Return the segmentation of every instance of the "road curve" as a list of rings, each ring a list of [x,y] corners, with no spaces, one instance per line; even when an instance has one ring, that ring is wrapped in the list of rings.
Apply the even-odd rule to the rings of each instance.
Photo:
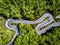
[[[16,32],[14,36],[11,41],[12,42],[10,42],[6,45],[12,45],[12,43],[16,37],[16,35],[17,37],[19,33],[18,30],[17,26],[13,26],[12,27],[11,22],[18,23],[31,24],[37,24],[38,22],[38,24],[35,29],[37,34],[39,35],[44,33],[49,29],[53,27],[58,26],[60,25],[60,22],[56,22],[41,30],[40,29],[40,28],[45,26],[49,24],[53,21],[54,21],[53,16],[49,13],[45,13],[43,16],[35,21],[23,20],[13,19],[11,18],[7,20],[5,26],[10,29],[16,30]],[[47,19],[44,21],[43,20],[47,17],[49,17],[49,19]],[[41,21],[42,23],[40,23]],[[43,21],[43,22],[42,22],[42,21]]]

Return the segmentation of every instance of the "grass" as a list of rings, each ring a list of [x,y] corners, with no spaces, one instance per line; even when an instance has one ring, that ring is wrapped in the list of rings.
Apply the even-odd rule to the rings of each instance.
[[[19,24],[11,22],[11,25],[15,26]]]
[[[52,23],[46,25],[46,26],[40,28],[41,31],[43,29],[54,23],[54,21],[50,22]]]

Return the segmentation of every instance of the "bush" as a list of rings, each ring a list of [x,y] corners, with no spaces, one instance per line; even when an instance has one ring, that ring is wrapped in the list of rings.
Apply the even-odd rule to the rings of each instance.
[[[60,33],[60,28],[58,27],[53,28],[48,31],[45,33],[41,35],[36,34],[35,29],[34,27],[33,29],[33,26],[29,24],[22,24],[22,23],[19,25],[21,34],[17,37],[19,38],[16,38],[16,40],[14,44],[15,45],[59,45],[60,43],[60,35],[59,37]],[[58,42],[57,43],[57,41],[58,41]]]
[[[0,45],[3,45],[4,44],[4,45],[10,42],[10,41],[11,40],[14,34],[15,34],[14,31],[11,31],[12,30],[6,29],[6,27],[4,27],[4,25],[3,25],[3,20],[2,19],[0,20]],[[13,33],[12,33],[13,32]]]
[[[60,0],[0,0],[0,16],[4,17],[6,19],[13,17],[16,18],[21,19],[21,18],[25,20],[36,20],[42,16],[47,10],[51,11],[52,15],[53,14],[55,20],[60,21],[60,20],[56,19],[55,18],[56,16],[60,14],[60,5],[59,7],[60,3]],[[60,35],[59,37],[60,33],[60,29],[59,31],[60,28],[58,27],[57,27],[50,29],[51,30],[45,33],[46,34],[38,35],[36,34],[35,29],[36,25],[22,24],[19,25],[19,26],[21,33],[16,40],[14,44],[15,45],[60,45]],[[10,41],[8,40],[10,40],[12,35],[11,34],[11,33],[6,32],[8,31],[8,30],[2,27],[4,26],[0,25],[1,29],[0,28],[1,32],[0,32],[1,34],[2,30],[4,31],[3,34],[0,35],[3,35],[3,39],[0,39],[0,44],[4,44],[8,42]],[[6,34],[8,33],[9,35]]]

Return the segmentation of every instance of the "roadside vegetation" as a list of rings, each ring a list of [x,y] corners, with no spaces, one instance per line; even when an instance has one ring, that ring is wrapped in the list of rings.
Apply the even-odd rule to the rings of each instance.
[[[58,26],[59,27],[55,27],[51,29],[45,33],[41,35],[39,35],[35,32],[35,28],[33,28],[33,26],[29,24],[22,24],[22,22],[19,26],[21,34],[17,37],[19,38],[16,38],[16,40],[14,44],[15,45],[59,45],[60,43],[60,35],[59,37],[60,33],[60,27]]]
[[[39,18],[41,15],[42,17],[42,15],[46,10],[47,9],[46,5],[46,1],[43,1],[39,0],[41,1],[35,0],[31,1],[33,0],[18,0],[20,1],[16,0],[17,1],[13,0],[8,0],[10,1],[6,0],[1,0],[0,3],[0,14],[7,18],[14,17],[16,17],[20,19],[20,18],[28,20],[35,20]],[[39,3],[40,3],[40,4],[39,5]]]
[[[60,21],[60,19],[56,19],[55,17],[60,14],[60,0],[0,0],[0,18],[1,16],[0,21],[0,45],[2,45],[8,43],[11,39],[12,37],[15,33],[15,31],[7,29],[6,26],[5,28],[3,22],[2,24],[3,20],[5,20],[6,18],[6,20],[10,18],[15,18],[27,20],[32,20],[30,21],[35,20],[36,20],[42,16],[45,12],[50,12],[53,16],[55,20],[56,21]],[[60,26],[56,27],[53,28],[48,31],[44,34],[40,35],[36,34],[35,29],[35,28],[37,24],[32,25],[28,24],[24,24],[20,23],[19,26],[19,27],[21,34],[17,37],[15,43],[14,41],[14,45],[60,45]],[[12,23],[12,25],[18,25],[13,23]],[[48,17],[44,19],[45,21]],[[4,19],[3,18],[4,16]]]
[[[43,27],[40,28],[40,30],[44,29],[50,25],[56,22],[52,21],[52,22]]]
[[[5,17],[6,18],[15,17],[21,19],[19,18],[30,20],[35,20],[42,16],[42,13],[43,15],[46,11],[50,11],[53,15],[54,17],[58,15],[59,13],[60,15],[60,5],[59,7],[60,3],[60,0],[18,0],[20,1],[16,0],[0,0],[0,12],[1,16]]]
[[[0,45],[4,45],[10,42],[10,41],[13,37],[13,36],[15,33],[15,31],[12,31],[8,29],[4,26],[4,20],[1,16],[0,19],[1,17],[0,22]]]

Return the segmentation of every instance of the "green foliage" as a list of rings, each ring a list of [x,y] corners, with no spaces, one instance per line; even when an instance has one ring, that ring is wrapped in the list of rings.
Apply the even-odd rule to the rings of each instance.
[[[49,10],[53,13],[51,14],[54,14],[54,17],[58,15],[59,13],[60,15],[60,5],[59,7],[60,3],[60,0],[0,0],[0,15],[3,15],[3,17],[10,18],[10,17],[14,17],[26,19],[31,20],[35,20],[42,16],[43,13],[47,11],[46,10],[50,9]]]
[[[60,0],[51,0],[47,2],[47,6],[49,10],[53,13],[54,17],[55,17],[60,14],[60,5],[59,7],[60,3]]]
[[[11,22],[11,25],[16,26],[19,24],[17,23]]]
[[[4,22],[3,19],[0,19],[0,45],[3,45],[4,44],[4,45],[6,44],[9,43],[14,34],[15,34],[14,31],[12,31],[6,28],[6,27],[4,27],[3,22]],[[13,32],[13,33],[12,32]]]
[[[0,3],[0,14],[4,15],[3,16],[8,18],[11,17],[23,18],[24,19],[35,20],[41,16],[46,10],[46,1],[36,0],[32,0],[34,1],[30,0],[25,1],[27,0],[18,0],[20,1],[16,0],[11,0],[7,1],[9,0],[3,0],[5,1],[1,0]]]
[[[50,10],[52,13],[54,17],[54,18],[58,15],[60,14],[60,0],[0,0],[0,16],[7,18],[16,17],[20,19],[21,18],[25,20],[25,19],[28,20],[35,20],[41,17],[46,11],[46,10]],[[35,30],[36,24],[35,25],[23,24],[21,23],[19,26],[21,33],[16,40],[14,44],[15,45],[60,45],[60,27],[57,27],[50,29],[51,30],[45,33],[46,34],[40,35],[36,34]],[[1,35],[0,38],[0,44],[5,44],[10,41],[12,37],[11,33],[11,31],[7,30],[9,29],[4,28],[4,24],[3,26],[1,21],[0,20],[0,35]],[[60,21],[60,18],[59,20],[57,19],[54,20]],[[14,33],[16,32],[12,31]],[[15,25],[14,23],[13,25]],[[1,33],[3,33],[2,35]]]
[[[29,24],[22,24],[22,23],[19,25],[21,33],[16,40],[14,44],[15,45],[59,45],[60,43],[60,35],[59,37],[60,33],[60,27],[56,27],[49,30],[51,31],[49,31],[44,34],[40,35],[36,34],[35,29],[34,27],[33,29],[33,26]]]
[[[60,0],[0,0],[0,14],[7,18],[12,17],[23,18],[24,19],[35,20],[42,16],[42,15],[45,11],[49,9],[52,13],[53,15],[54,13],[54,17],[58,15],[59,13],[60,15],[60,5],[59,7],[60,3]]]

